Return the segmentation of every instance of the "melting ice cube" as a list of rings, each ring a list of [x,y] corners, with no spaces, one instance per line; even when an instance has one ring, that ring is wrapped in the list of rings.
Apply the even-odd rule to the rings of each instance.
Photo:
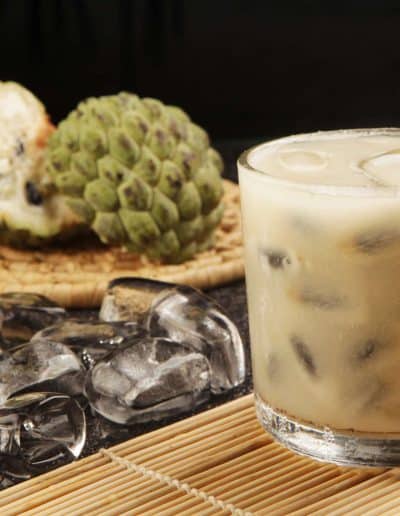
[[[19,419],[17,414],[7,414],[5,415],[0,415],[0,454],[15,454],[19,447],[20,441],[20,430]],[[0,469],[0,475],[1,473],[1,467]]]
[[[78,402],[68,396],[54,393],[48,395],[45,399],[33,405],[25,416],[22,424],[21,437],[21,447],[22,453],[29,463],[34,465],[49,462],[67,455],[73,458],[79,458],[85,443],[86,437],[86,422],[84,413]]]
[[[39,340],[22,346],[12,353],[0,356],[0,405],[4,403],[10,396],[22,390],[52,380],[52,388],[59,389],[63,392],[79,393],[82,386],[82,367],[79,358],[67,347],[62,344]]]
[[[19,293],[13,292],[0,295],[0,324],[2,341],[2,347],[10,348],[17,344],[28,341],[36,332],[65,318],[67,314],[65,310],[52,301],[41,295],[30,293]]]
[[[22,467],[25,462],[25,468],[36,466],[60,459],[78,458],[81,453],[86,439],[86,422],[84,413],[78,402],[68,396],[58,393],[38,392],[36,393],[28,393],[9,398],[0,409],[0,429],[7,421],[9,425],[8,433],[9,439],[9,445],[0,451],[18,460],[9,459],[6,463]],[[3,470],[2,455],[0,461],[0,474],[6,474],[10,476],[10,472]]]
[[[123,344],[127,339],[141,335],[144,331],[140,326],[135,323],[127,323],[123,322],[113,323],[109,323],[102,321],[98,321],[90,322],[74,320],[66,320],[57,324],[44,329],[39,332],[32,337],[31,341],[43,340],[61,343],[72,349],[79,356],[87,368],[93,367],[94,363]]]
[[[328,162],[328,158],[326,154],[321,152],[298,149],[288,149],[279,151],[279,160],[282,166],[290,170],[297,172],[313,172],[325,168]]]
[[[141,321],[142,317],[147,313],[155,296],[166,289],[173,288],[174,284],[142,278],[128,278],[119,278],[110,282],[102,303],[100,311],[100,319],[110,322],[117,321]]]
[[[177,286],[173,289],[165,290],[154,299],[147,320],[147,326],[152,336],[164,336],[202,353],[209,359],[211,370],[211,390],[217,393],[221,391],[238,385],[244,381],[245,373],[245,359],[243,343],[236,327],[220,306],[211,299],[195,289],[184,286]]]
[[[100,315],[104,320],[123,320],[140,321],[153,337],[165,337],[204,354],[209,361],[211,369],[211,388],[214,393],[237,386],[245,380],[245,358],[242,340],[236,327],[219,305],[196,289],[190,287],[140,278],[121,278],[110,283],[101,308]]]
[[[400,186],[400,149],[394,149],[394,150],[370,157],[360,162],[359,167],[369,179],[383,186]]]
[[[85,392],[93,408],[106,418],[117,423],[133,423],[159,419],[185,411],[208,398],[210,381],[210,368],[206,357],[180,344],[167,339],[147,337],[148,338],[134,340],[124,349],[116,351],[110,359],[97,363],[88,374],[85,387]]]

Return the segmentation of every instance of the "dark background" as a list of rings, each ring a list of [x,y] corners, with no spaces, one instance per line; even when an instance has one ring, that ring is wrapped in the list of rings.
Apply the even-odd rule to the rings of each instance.
[[[60,121],[82,98],[127,90],[179,105],[189,112],[193,120],[207,128],[225,158],[227,178],[236,179],[235,159],[242,150],[255,140],[303,131],[334,128],[400,125],[400,2],[387,0],[272,0],[0,0],[0,80],[15,80],[25,85],[41,98],[55,122]],[[214,289],[209,293],[221,303],[238,327],[246,345],[248,370],[246,382],[232,392],[211,400],[209,407],[251,391],[248,331],[244,281],[233,284]],[[89,417],[89,439],[84,453],[89,454],[99,448],[154,428],[138,426],[105,432]],[[170,419],[156,425],[168,424]]]
[[[19,81],[31,89],[45,102],[54,121],[58,121],[84,97],[129,90],[181,106],[189,112],[194,120],[208,129],[214,139],[271,137],[294,132],[331,128],[390,125],[400,125],[400,6],[398,1],[383,0],[313,1],[297,0],[0,0],[0,78]]]

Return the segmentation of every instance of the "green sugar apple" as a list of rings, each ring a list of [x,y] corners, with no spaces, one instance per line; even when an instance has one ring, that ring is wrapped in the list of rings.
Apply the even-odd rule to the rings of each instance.
[[[214,232],[223,214],[223,186],[221,175],[223,165],[220,155],[210,146],[207,132],[193,123],[180,108],[165,105],[156,99],[142,98],[130,93],[121,93],[117,95],[86,99],[77,106],[50,136],[40,158],[29,174],[14,172],[24,178],[19,195],[24,197],[24,205],[32,206],[35,213],[29,213],[24,228],[27,242],[41,242],[47,237],[60,237],[78,228],[91,228],[105,244],[124,246],[132,252],[145,254],[151,258],[180,263],[212,245]],[[14,224],[9,222],[6,233],[13,234]]]

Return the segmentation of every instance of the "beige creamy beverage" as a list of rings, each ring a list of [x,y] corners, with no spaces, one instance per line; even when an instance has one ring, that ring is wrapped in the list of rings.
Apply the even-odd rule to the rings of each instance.
[[[295,420],[316,426],[328,426],[334,430],[355,430],[367,432],[400,432],[400,129],[325,132],[287,138],[262,145],[242,156],[239,167],[246,260],[246,272],[255,391],[265,404]]]

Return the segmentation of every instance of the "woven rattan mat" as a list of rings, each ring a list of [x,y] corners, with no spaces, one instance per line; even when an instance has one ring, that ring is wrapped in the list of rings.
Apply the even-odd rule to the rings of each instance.
[[[56,248],[37,251],[18,250],[0,246],[0,292],[15,291],[27,291],[40,293],[67,307],[86,308],[99,306],[108,282],[115,277],[124,276],[142,276],[191,285],[200,288],[209,288],[240,278],[244,275],[240,221],[239,191],[237,185],[229,181],[224,181],[225,194],[224,201],[226,207],[224,217],[220,227],[216,233],[216,245],[214,249],[197,255],[194,259],[179,265],[170,265],[154,264],[145,258],[133,256],[119,248],[106,248],[93,242],[84,242],[69,248]]]
[[[115,515],[165,516],[170,515],[201,516],[234,514],[242,515],[344,515],[400,515],[400,474],[398,469],[386,470],[360,470],[319,463],[296,455],[277,444],[261,428],[256,419],[253,403],[253,395],[249,395],[214,409],[123,443],[56,470],[0,492],[0,515],[62,516],[95,515],[108,516]]]

